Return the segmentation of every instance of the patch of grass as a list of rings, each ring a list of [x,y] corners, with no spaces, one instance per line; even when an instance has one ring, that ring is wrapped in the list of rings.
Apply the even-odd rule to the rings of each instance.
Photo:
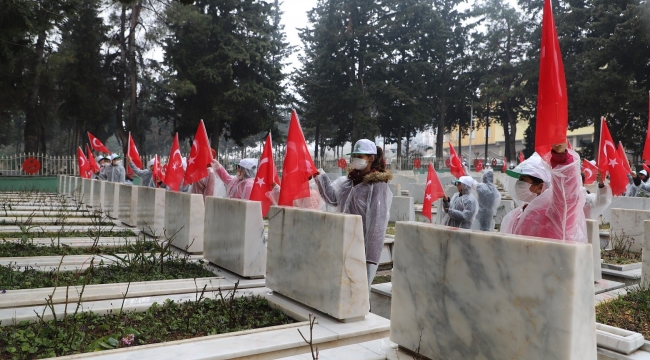
[[[253,329],[288,324],[295,322],[280,311],[269,307],[267,301],[260,297],[218,298],[178,303],[168,300],[162,304],[155,304],[145,312],[112,312],[102,315],[86,312],[68,316],[63,319],[31,323],[23,322],[17,325],[0,328],[0,359],[29,359],[51,357],[151,344]]]
[[[620,234],[612,233],[605,248],[610,250],[601,250],[601,256],[604,263],[613,264],[628,264],[640,262],[642,261],[642,256],[641,252],[635,252],[631,251],[631,246],[635,243],[633,239],[624,233]]]
[[[391,282],[391,275],[377,275],[373,280],[372,284],[378,284]]]
[[[386,231],[386,234],[391,235],[395,235],[395,227],[388,227]]]
[[[213,277],[217,275],[203,267],[203,261],[191,262],[184,259],[168,259],[163,266],[153,263],[134,263],[127,266],[122,266],[117,264],[93,266],[82,272],[60,272],[55,269],[48,271],[42,271],[33,267],[19,267],[15,265],[0,266],[0,290],[12,290],[51,287],[62,285],[105,284],[163,280],[186,279],[205,277]]]
[[[610,228],[610,223],[603,223],[599,224],[599,230],[609,230]]]
[[[628,291],[626,295],[620,296],[616,299],[599,304],[596,308],[596,321],[608,325],[640,333],[646,338],[650,338],[650,289],[637,287]]]
[[[44,256],[67,255],[88,255],[97,254],[120,253],[129,253],[133,251],[133,245],[124,245],[113,247],[105,247],[101,246],[93,247],[71,247],[67,245],[57,245],[53,244],[45,245],[38,245],[28,242],[10,242],[2,241],[0,244],[0,257],[21,257]],[[145,246],[144,251],[151,251],[155,249],[155,242],[151,241],[146,241],[142,243]]]
[[[59,232],[45,231],[32,231],[26,234],[32,237],[37,238],[62,238],[85,237],[94,237],[98,235],[101,237],[131,237],[138,236],[131,230],[105,230],[99,231],[92,229],[84,231],[80,230],[75,230]],[[0,239],[8,239],[23,238],[26,233],[22,232],[2,232],[0,235]]]

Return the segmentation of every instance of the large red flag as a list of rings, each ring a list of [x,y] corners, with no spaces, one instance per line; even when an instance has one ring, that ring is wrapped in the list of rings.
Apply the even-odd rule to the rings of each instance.
[[[91,177],[91,173],[89,161],[88,160],[84,154],[81,148],[82,147],[78,147],[78,152],[77,154],[79,170],[79,176],[86,179]]]
[[[301,129],[296,111],[293,110],[287,136],[287,150],[283,166],[283,185],[281,189],[279,200],[279,205],[292,206],[294,200],[310,197],[309,178],[317,172],[316,168],[309,153],[303,133]]]
[[[178,137],[178,133],[176,133],[173,142],[165,175],[165,184],[170,187],[174,191],[178,191],[179,189],[185,173],[182,164],[182,155],[181,157],[179,142]]]
[[[463,166],[461,161],[457,155],[453,146],[451,142],[449,142],[450,164],[450,171],[453,176],[457,178],[459,178],[466,175],[465,170]]]
[[[621,161],[627,173],[629,173],[632,171],[624,148],[621,142],[619,141],[617,149],[617,154]]]
[[[100,170],[100,166],[99,165],[96,161],[92,153],[90,146],[87,143],[86,145],[86,149],[88,157],[89,164],[89,168],[94,172],[98,172]]]
[[[211,149],[206,129],[203,120],[201,120],[196,132],[190,153],[190,157],[187,162],[187,167],[184,179],[186,184],[192,184],[202,179],[208,175],[207,166],[211,164],[213,160]]]
[[[129,133],[129,145],[127,151],[127,156],[129,156],[134,165],[140,169],[143,169],[143,166],[140,155],[134,142],[130,132]],[[127,167],[127,174],[128,174],[132,175],[133,173],[130,167],[131,166]]]
[[[646,138],[642,158],[644,163],[645,162],[650,161],[650,92],[649,92],[648,113],[648,127],[646,131]]]
[[[103,144],[99,139],[94,136],[89,132],[87,132],[90,142],[91,145],[93,149],[99,152],[110,154],[110,152]]]
[[[423,200],[423,205],[422,214],[431,221],[432,220],[431,209],[432,203],[437,200],[444,196],[444,190],[435,170],[430,162],[428,168],[428,173],[424,199]]]
[[[583,172],[585,175],[585,179],[584,183],[585,185],[589,185],[594,183],[596,179],[598,171],[598,168],[585,159],[584,158],[582,164],[583,168]]]
[[[165,175],[163,174],[162,167],[160,163],[158,155],[156,154],[154,158],[154,161],[152,173],[154,179],[154,183],[157,188],[158,184],[158,180],[162,181],[163,183],[165,180]]]
[[[550,0],[545,0],[543,13],[541,46],[536,125],[535,149],[542,156],[549,153],[553,144],[567,143],[568,113],[568,102],[564,69],[556,28],[554,22]]]
[[[614,144],[606,122],[603,116],[601,119],[601,128],[599,152],[597,164],[602,174],[609,173],[610,177],[610,186],[612,189],[612,194],[616,196],[623,194],[625,191],[628,183],[627,174],[625,167],[622,163],[624,159],[620,159]]]
[[[259,163],[255,183],[251,192],[250,200],[259,201],[262,203],[262,214],[264,218],[267,214],[271,205],[271,201],[266,194],[272,191],[275,183],[280,183],[276,167],[273,159],[271,134],[269,133],[266,140],[260,162]]]

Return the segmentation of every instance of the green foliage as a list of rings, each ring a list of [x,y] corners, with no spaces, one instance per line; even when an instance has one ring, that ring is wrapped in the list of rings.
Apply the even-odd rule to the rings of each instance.
[[[596,321],[600,323],[640,333],[646,338],[650,336],[650,290],[645,286],[638,286],[630,288],[625,295],[620,296],[616,299],[600,303],[596,307]]]
[[[22,267],[14,265],[0,266],[0,290],[10,290],[52,287],[59,285],[105,284],[146,281],[188,279],[200,277],[213,277],[215,274],[204,268],[202,262],[190,262],[184,259],[166,259],[162,270],[158,263],[138,263],[126,266],[113,264],[94,267],[79,273],[69,272],[60,272],[55,269],[48,271],[41,271],[33,267]],[[109,255],[105,255],[106,260],[113,257]],[[102,256],[96,259],[101,260]]]
[[[194,136],[198,120],[203,119],[215,149],[222,134],[240,144],[245,137],[259,133],[272,127],[277,115],[275,105],[279,103],[284,90],[281,84],[282,55],[277,51],[283,46],[282,39],[274,36],[278,28],[270,23],[273,5],[266,2],[247,0],[237,2],[222,0],[200,0],[189,6],[174,5],[167,8],[165,22],[170,34],[164,41],[165,61],[173,75],[168,85],[172,91],[172,101],[176,114],[176,128],[182,137]]]
[[[22,242],[12,242],[2,241],[0,244],[0,257],[26,257],[43,256],[66,255],[106,254],[109,253],[123,253],[132,252],[135,245],[125,245],[113,247],[105,247],[101,246],[95,247],[72,247],[65,245],[57,245],[53,244],[43,245],[36,245],[28,241]],[[152,240],[144,243],[146,251],[150,251],[155,249],[155,244]]]
[[[207,298],[179,303],[169,300],[161,304],[154,304],[145,312],[110,312],[104,315],[86,312],[67,316],[63,319],[34,323],[22,322],[14,326],[4,326],[0,338],[0,358],[27,359],[38,357],[50,357],[151,344],[287,324],[295,322],[280,311],[269,307],[267,301],[261,297],[223,298],[216,297],[215,299]]]

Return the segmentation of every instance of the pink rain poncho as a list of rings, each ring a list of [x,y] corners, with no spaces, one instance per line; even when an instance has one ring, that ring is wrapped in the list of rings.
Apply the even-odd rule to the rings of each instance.
[[[255,175],[253,172],[252,177],[244,177],[243,179],[239,179],[237,176],[233,176],[229,175],[225,169],[220,164],[216,164],[216,172],[220,179],[226,184],[227,188],[227,198],[249,200],[254,184],[255,179]]]
[[[572,150],[567,150],[565,154],[553,154],[550,160],[551,166],[537,155],[519,165],[512,171],[537,177],[545,181],[545,189],[541,194],[530,201],[525,208],[521,206],[515,209],[504,218],[501,231],[505,233],[579,242],[587,242],[586,224],[584,212],[585,196],[582,186],[580,171],[580,159],[578,154]],[[547,171],[547,175],[539,173],[535,174],[517,171],[526,168],[526,162],[528,161],[539,162],[532,167],[537,172]],[[545,180],[550,178],[549,183]]]
[[[212,168],[208,168],[208,174],[209,175],[194,183],[190,187],[190,193],[195,194],[199,194],[203,195],[204,200],[206,196],[213,196],[215,187],[216,175]]]

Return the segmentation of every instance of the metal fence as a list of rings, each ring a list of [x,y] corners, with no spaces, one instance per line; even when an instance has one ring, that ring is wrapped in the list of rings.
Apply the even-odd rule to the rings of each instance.
[[[42,176],[65,175],[71,175],[78,174],[78,164],[75,156],[51,156],[42,154],[26,153],[13,155],[0,156],[0,176]]]

